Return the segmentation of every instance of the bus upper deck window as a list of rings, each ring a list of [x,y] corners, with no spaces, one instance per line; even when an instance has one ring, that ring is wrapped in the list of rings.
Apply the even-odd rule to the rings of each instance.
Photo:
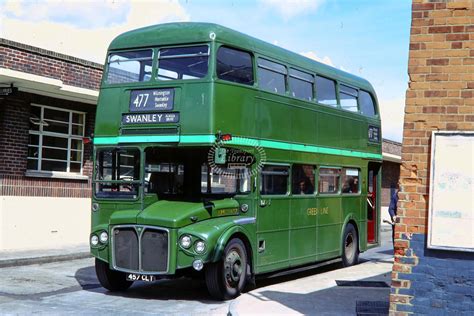
[[[368,92],[362,91],[360,91],[359,98],[359,102],[361,114],[365,116],[372,117],[374,117],[376,113],[373,100],[371,96]]]
[[[223,80],[249,85],[253,85],[254,82],[253,73],[252,57],[250,53],[233,49],[226,47],[220,47],[217,53],[217,74],[218,78]]]
[[[258,83],[260,88],[264,90],[280,94],[285,94],[286,90],[285,83],[285,78],[287,74],[287,71],[285,66],[262,58],[258,58]]]
[[[149,81],[151,77],[152,65],[152,58],[153,52],[150,48],[149,50],[130,51],[124,52],[110,53],[108,60],[108,68],[106,82],[110,84],[128,83],[132,82]]]
[[[341,108],[352,112],[358,112],[357,98],[358,96],[358,90],[349,87],[341,84],[339,89],[340,95],[339,93],[340,97]]]
[[[290,68],[289,75],[290,73],[289,84],[289,89],[292,96],[297,98],[306,100],[311,101],[313,98],[313,85],[314,79],[313,75],[294,69]]]
[[[336,107],[337,106],[336,89],[335,82],[332,80],[320,76],[316,76],[316,86],[317,102],[319,103]]]
[[[196,79],[206,77],[208,70],[209,45],[201,45],[199,46],[165,48],[159,49],[158,71],[157,80],[177,80]]]

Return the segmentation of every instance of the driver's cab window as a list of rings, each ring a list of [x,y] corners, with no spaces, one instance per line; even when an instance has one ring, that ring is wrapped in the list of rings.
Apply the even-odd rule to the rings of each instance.
[[[160,163],[156,164],[146,164],[146,173],[145,177],[147,184],[144,190],[148,193],[154,193],[170,195],[178,195],[183,194],[184,186],[184,165],[176,163]]]

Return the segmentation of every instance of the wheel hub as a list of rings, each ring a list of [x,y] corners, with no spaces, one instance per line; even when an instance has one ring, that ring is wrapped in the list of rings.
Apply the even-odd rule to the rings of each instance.
[[[345,240],[345,252],[346,258],[352,258],[354,250],[354,239],[352,234],[348,234]]]
[[[235,251],[231,251],[227,256],[224,264],[225,274],[227,281],[230,285],[235,285],[239,283],[242,273],[242,261],[240,255]]]

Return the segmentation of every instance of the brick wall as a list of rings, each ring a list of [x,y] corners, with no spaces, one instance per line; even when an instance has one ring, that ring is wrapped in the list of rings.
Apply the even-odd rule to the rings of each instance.
[[[402,154],[402,165],[400,171],[401,190],[399,196],[399,215],[395,236],[395,261],[393,266],[390,310],[393,315],[418,314],[470,314],[474,309],[474,253],[467,253],[426,249],[426,242],[429,190],[430,147],[432,130],[474,130],[474,0],[464,1],[414,0],[412,7],[412,24],[410,42],[409,69],[410,82],[406,97],[406,102]]]
[[[391,199],[392,193],[399,179],[400,171],[400,164],[398,163],[388,161],[384,161],[382,165],[382,193],[381,191],[382,206],[388,207]]]
[[[83,175],[89,176],[89,180],[56,179],[31,177],[26,176],[29,136],[31,103],[86,112],[85,136],[90,136],[93,132],[95,118],[96,106],[87,104],[33,94],[20,91],[13,95],[0,97],[0,196],[38,196],[61,197],[90,197],[91,191],[90,177],[92,172],[92,144],[84,144]],[[4,68],[17,71],[61,80],[65,84],[82,88],[99,90],[102,73],[102,65],[92,62],[0,38],[0,68]]]
[[[99,64],[39,48],[23,44],[0,38],[0,68],[4,68],[51,78],[62,80],[64,84],[78,87],[98,90],[99,89],[103,66]]]
[[[51,106],[66,109],[71,109],[86,112],[85,135],[92,135],[94,126],[96,106],[21,92],[19,92],[13,96],[0,97],[0,149],[0,192],[0,196],[40,196],[63,197],[90,197],[90,180],[75,180],[26,177],[29,135],[29,122],[31,103]],[[92,144],[84,144],[83,174],[90,177],[92,172]]]

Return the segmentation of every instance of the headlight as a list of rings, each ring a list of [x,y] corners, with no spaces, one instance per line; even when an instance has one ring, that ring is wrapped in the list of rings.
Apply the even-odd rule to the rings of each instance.
[[[94,235],[92,235],[90,241],[91,245],[93,246],[97,246],[99,242],[99,240],[98,236]]]
[[[99,238],[100,242],[104,244],[107,243],[108,239],[108,235],[106,231],[104,231],[100,233]]]
[[[198,253],[203,253],[205,250],[205,242],[203,241],[198,241],[197,243],[196,241],[195,247],[195,251]]]
[[[180,241],[180,245],[184,248],[187,249],[191,247],[191,245],[192,241],[190,236],[184,235],[186,236],[181,237]]]

